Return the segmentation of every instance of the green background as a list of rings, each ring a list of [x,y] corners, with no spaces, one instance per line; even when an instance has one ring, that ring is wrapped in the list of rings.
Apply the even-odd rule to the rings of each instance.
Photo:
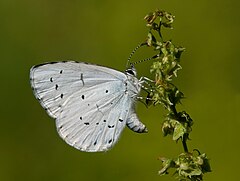
[[[210,159],[213,172],[205,175],[205,180],[239,180],[239,155],[240,151],[239,136],[240,121],[239,117],[240,99],[240,67],[239,58],[240,26],[239,1],[235,0],[223,1],[193,0],[147,0],[129,1],[92,0],[86,1],[64,0],[0,0],[0,23],[1,95],[0,163],[0,180],[4,181],[17,180],[54,180],[63,181],[96,180],[100,181],[114,180],[118,181],[133,180],[151,181],[166,180],[175,180],[170,176],[158,177],[157,172],[160,168],[159,156],[173,157],[182,152],[182,144],[171,141],[170,137],[162,138],[161,125],[165,111],[161,106],[147,108],[141,103],[137,103],[137,112],[142,121],[147,125],[149,133],[140,135],[125,129],[119,141],[111,151],[104,153],[87,153],[81,152],[69,146],[62,141],[56,132],[54,120],[48,116],[34,97],[29,82],[29,71],[31,66],[49,61],[74,60],[85,61],[111,67],[120,70],[124,70],[129,53],[141,42],[145,40],[147,32],[143,18],[147,13],[158,8],[168,11],[176,16],[173,30],[163,32],[164,36],[172,39],[175,44],[184,46],[186,50],[181,58],[183,68],[174,82],[185,95],[182,106],[178,106],[178,110],[185,110],[190,114],[194,121],[193,131],[190,136],[192,140],[188,143],[190,149],[197,148],[206,153]],[[149,62],[137,65],[138,74],[150,77]],[[133,57],[135,61],[149,56],[150,52],[142,50]]]

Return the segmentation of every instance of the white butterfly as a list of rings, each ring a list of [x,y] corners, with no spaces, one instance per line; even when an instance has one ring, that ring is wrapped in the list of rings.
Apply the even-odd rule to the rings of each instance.
[[[80,62],[66,61],[64,62],[55,62],[38,65],[31,68],[30,73],[30,81],[35,96],[39,101],[42,106],[52,118],[56,119],[57,130],[60,136],[70,145],[82,151],[91,152],[105,151],[112,147],[118,140],[123,129],[126,125],[132,130],[139,133],[148,132],[144,124],[140,122],[135,112],[134,104],[140,92],[143,81],[136,79],[136,70],[132,67],[123,72],[101,66]]]

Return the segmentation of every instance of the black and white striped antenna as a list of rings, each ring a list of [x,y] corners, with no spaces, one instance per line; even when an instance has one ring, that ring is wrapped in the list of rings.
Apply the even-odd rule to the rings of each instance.
[[[144,59],[131,63],[130,61],[132,57],[138,49],[142,47],[143,46],[147,45],[147,43],[142,43],[140,44],[133,50],[129,56],[129,59],[128,57],[126,68],[129,68],[129,65],[132,66],[139,63],[147,61],[154,59],[158,57],[158,55],[156,55],[152,57]]]
[[[130,62],[130,61],[132,57],[138,49],[142,47],[143,46],[147,45],[147,43],[142,43],[138,45],[130,54],[128,58],[126,68],[128,68],[130,64],[131,65],[133,64],[131,63]],[[134,64],[135,64],[135,63],[134,62]]]
[[[143,59],[129,64],[132,65],[133,65],[147,61],[157,58],[159,55],[155,55],[149,58]]]

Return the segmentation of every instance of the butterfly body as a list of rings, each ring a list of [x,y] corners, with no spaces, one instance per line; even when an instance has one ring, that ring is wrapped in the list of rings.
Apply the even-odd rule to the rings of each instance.
[[[124,73],[116,70],[101,66],[79,62],[67,61],[65,62],[56,62],[43,64],[32,67],[30,74],[30,81],[35,96],[46,111],[52,118],[56,119],[56,125],[59,135],[70,145],[82,151],[92,152],[105,151],[112,147],[118,140],[121,133],[126,125],[135,132],[147,132],[146,127],[139,120],[135,112],[135,102],[141,90],[141,82],[137,79],[135,70],[131,68]]]

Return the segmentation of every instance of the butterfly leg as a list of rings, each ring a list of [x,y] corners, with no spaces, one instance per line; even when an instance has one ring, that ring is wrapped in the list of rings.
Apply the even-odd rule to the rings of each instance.
[[[153,88],[152,84],[156,82],[154,81],[149,78],[145,77],[141,77],[139,80],[139,82],[141,86],[141,88],[147,92],[153,92]],[[146,86],[143,85],[146,84]]]
[[[140,96],[136,98],[148,108],[149,104],[150,106],[151,101],[153,101],[151,97],[149,95],[151,94],[148,94],[147,97],[142,97]]]
[[[147,94],[148,95],[144,98],[142,97],[138,97],[139,100],[141,100],[145,99],[145,102],[141,101],[141,102],[145,104],[147,108],[150,104],[151,106],[152,101],[153,101],[151,97],[152,97],[154,90],[153,84],[155,84],[155,81],[154,81],[147,77],[142,77],[139,79],[142,90],[144,90]]]

